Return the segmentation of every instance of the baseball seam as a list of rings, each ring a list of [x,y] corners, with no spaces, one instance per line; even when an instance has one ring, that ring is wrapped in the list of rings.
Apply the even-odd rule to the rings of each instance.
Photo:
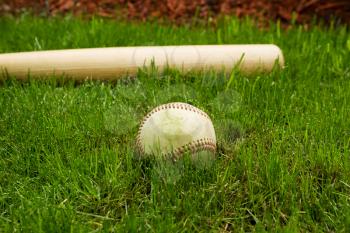
[[[206,150],[208,150],[214,153],[215,153],[216,149],[216,146],[215,141],[209,138],[203,138],[192,142],[191,142],[176,149],[172,152],[168,153],[166,156],[172,157],[174,160],[178,159],[181,154],[188,152],[194,153]]]
[[[137,149],[141,154],[145,154],[145,150],[142,146],[141,139],[141,133],[143,126],[147,120],[151,117],[151,115],[162,110],[171,109],[182,109],[194,112],[201,115],[210,120],[210,117],[206,113],[195,107],[191,105],[184,103],[174,102],[176,103],[170,103],[161,105],[157,107],[150,112],[145,116],[141,122],[139,130],[137,136],[136,141],[136,145]],[[193,153],[198,152],[204,150],[209,150],[215,153],[216,149],[216,144],[213,139],[207,138],[202,138],[184,145],[165,155],[168,156],[172,156],[176,160],[179,156],[181,154],[189,151]]]

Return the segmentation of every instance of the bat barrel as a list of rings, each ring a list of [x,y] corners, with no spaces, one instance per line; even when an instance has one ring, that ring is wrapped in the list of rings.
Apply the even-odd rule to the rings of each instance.
[[[213,69],[220,71],[224,70],[230,72],[233,68],[237,68],[243,73],[266,72],[270,72],[276,64],[283,68],[284,60],[282,52],[276,45],[268,44],[259,44],[255,45],[202,45],[168,46],[128,47],[102,48],[59,50],[27,52],[0,54],[0,69],[3,74],[9,75],[24,80],[28,78],[28,73],[32,77],[42,77],[56,75],[60,76],[63,75],[78,80],[89,79],[110,80],[119,78],[128,75],[135,75],[139,68],[153,64],[161,71],[166,67],[174,68],[184,71]]]

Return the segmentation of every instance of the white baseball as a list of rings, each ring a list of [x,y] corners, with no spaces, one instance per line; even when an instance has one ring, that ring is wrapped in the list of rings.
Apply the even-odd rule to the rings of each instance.
[[[160,154],[166,157],[168,156],[174,159],[181,157],[185,153],[189,152],[193,154],[204,151],[214,154],[216,149],[216,137],[214,128],[212,122],[207,114],[201,110],[187,103],[175,102],[177,103],[170,103],[158,106],[145,116],[141,124],[138,134],[136,143],[138,148],[142,155]]]

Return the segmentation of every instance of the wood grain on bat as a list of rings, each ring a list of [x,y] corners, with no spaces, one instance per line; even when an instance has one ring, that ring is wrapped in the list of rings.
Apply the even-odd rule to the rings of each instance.
[[[12,76],[18,79],[27,79],[29,73],[31,77],[38,77],[56,75],[64,75],[78,80],[85,79],[101,79],[106,80],[117,79],[126,75],[136,75],[138,68],[145,66],[149,66],[153,63],[160,71],[166,67],[180,69],[181,71],[200,70],[206,70],[210,69],[231,71],[236,66],[242,73],[263,72],[270,72],[276,63],[283,68],[284,62],[283,54],[277,46],[269,44],[262,45],[207,45],[163,46],[129,47],[101,48],[58,50],[12,53],[0,54],[0,65],[1,73]]]

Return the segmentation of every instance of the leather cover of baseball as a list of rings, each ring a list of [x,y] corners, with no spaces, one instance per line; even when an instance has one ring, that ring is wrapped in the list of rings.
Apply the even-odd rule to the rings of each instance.
[[[209,152],[213,155],[215,154],[216,146],[216,137],[214,128],[211,120],[207,114],[201,110],[187,103],[176,102],[158,106],[145,116],[140,126],[137,138],[136,145],[139,151],[142,156],[155,155],[161,155],[166,158],[170,157],[175,160],[179,158],[185,153],[196,154],[200,152]]]

